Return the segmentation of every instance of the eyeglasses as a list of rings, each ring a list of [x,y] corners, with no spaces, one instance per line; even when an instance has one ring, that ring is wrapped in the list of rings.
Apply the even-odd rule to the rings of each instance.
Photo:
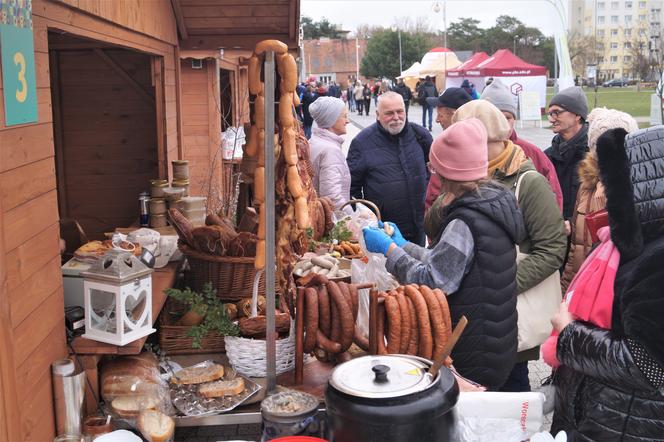
[[[547,115],[550,117],[554,118],[558,118],[559,115],[569,111],[562,109],[560,110],[554,110],[547,112]]]

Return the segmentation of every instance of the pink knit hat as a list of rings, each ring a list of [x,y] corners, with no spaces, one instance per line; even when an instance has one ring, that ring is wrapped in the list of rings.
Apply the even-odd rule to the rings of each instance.
[[[442,134],[434,140],[431,146],[429,157],[431,164],[438,174],[449,180],[456,181],[474,181],[487,177],[488,159],[487,134],[485,127],[478,118],[470,118],[453,124],[444,130]]]

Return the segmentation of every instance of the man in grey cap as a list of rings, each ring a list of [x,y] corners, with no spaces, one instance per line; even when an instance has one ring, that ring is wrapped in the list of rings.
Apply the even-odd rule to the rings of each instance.
[[[459,87],[450,87],[437,97],[430,97],[426,99],[428,106],[436,108],[436,122],[440,124],[443,130],[450,126],[453,114],[460,107],[464,104],[472,100],[469,94],[463,89]],[[428,210],[440,193],[440,182],[436,174],[432,174],[427,187],[425,202],[425,210]]]
[[[563,90],[553,97],[550,101],[547,114],[555,135],[549,148],[545,150],[555,169],[561,188],[563,196],[563,214],[568,234],[570,233],[569,222],[573,214],[579,184],[578,173],[578,164],[585,156],[588,151],[588,141],[586,120],[588,113],[588,105],[587,98],[581,87],[575,86]]]

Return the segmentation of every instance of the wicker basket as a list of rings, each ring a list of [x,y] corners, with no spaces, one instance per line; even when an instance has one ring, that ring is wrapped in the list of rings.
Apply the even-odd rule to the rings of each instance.
[[[215,332],[211,332],[201,339],[201,349],[192,348],[193,338],[186,335],[191,326],[174,325],[176,318],[185,313],[185,305],[169,297],[159,317],[159,345],[161,350],[168,355],[211,353],[224,352],[225,348],[224,336]]]
[[[187,258],[190,268],[187,277],[187,285],[195,291],[201,291],[206,283],[211,282],[219,297],[225,301],[235,301],[252,296],[252,285],[257,271],[254,267],[254,257],[233,257],[217,256],[201,253],[184,244],[180,244],[179,248]],[[258,289],[260,294],[265,295],[265,284],[262,280]]]
[[[252,377],[265,377],[267,374],[266,341],[261,339],[254,339],[238,337],[225,336],[226,353],[230,363],[237,373]],[[294,321],[291,319],[290,329],[288,337],[276,340],[276,375],[281,374],[294,368],[295,355],[295,340]],[[256,273],[253,286],[252,301],[252,317],[257,315],[257,302],[259,282],[263,272],[262,270]]]

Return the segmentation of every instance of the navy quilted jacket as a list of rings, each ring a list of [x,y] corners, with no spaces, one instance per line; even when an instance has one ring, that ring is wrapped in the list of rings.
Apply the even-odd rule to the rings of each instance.
[[[378,206],[383,220],[394,222],[408,241],[424,246],[424,232],[423,228],[424,202],[429,175],[426,165],[432,138],[428,131],[419,126],[408,123],[398,135],[391,135],[377,122],[359,132],[351,143],[347,158],[347,162],[351,173],[351,197],[368,199]]]

